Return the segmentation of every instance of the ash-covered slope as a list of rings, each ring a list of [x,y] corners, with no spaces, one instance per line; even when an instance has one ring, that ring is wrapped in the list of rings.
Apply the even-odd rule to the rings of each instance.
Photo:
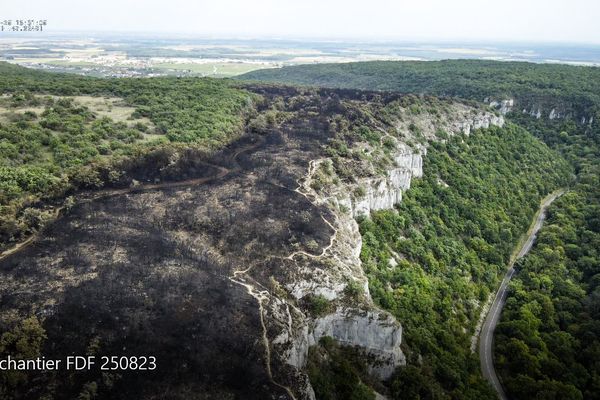
[[[359,258],[361,239],[354,217],[398,203],[413,177],[420,177],[422,160],[428,141],[442,139],[445,135],[503,123],[502,117],[457,102],[354,91],[326,90],[318,91],[259,86],[249,88],[265,98],[257,116],[248,125],[247,134],[211,159],[199,178],[174,184],[164,183],[111,192],[90,201],[77,203],[46,230],[32,244],[0,260],[0,322],[4,330],[24,334],[19,321],[35,315],[45,331],[40,354],[48,358],[63,358],[69,355],[151,355],[157,357],[157,370],[105,372],[99,370],[31,372],[14,385],[13,398],[41,398],[68,399],[94,392],[97,398],[242,399],[310,399],[315,397],[305,371],[308,349],[326,335],[365,354],[373,379],[386,379],[403,362],[401,324],[390,315],[373,306]]]

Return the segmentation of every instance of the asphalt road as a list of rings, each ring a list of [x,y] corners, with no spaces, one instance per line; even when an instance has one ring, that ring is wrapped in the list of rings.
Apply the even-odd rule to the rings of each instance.
[[[546,208],[557,198],[565,192],[563,190],[554,192],[546,197],[542,202],[538,213],[530,228],[528,237],[519,250],[516,257],[512,260],[489,310],[480,333],[479,344],[479,353],[482,372],[484,377],[494,388],[501,400],[508,400],[495,371],[493,357],[493,345],[494,331],[500,317],[502,309],[506,301],[508,284],[515,272],[514,267],[514,261],[522,257],[528,253],[534,243],[536,236],[544,221]]]

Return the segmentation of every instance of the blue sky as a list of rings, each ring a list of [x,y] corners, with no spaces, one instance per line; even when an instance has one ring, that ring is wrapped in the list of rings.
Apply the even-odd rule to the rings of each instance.
[[[48,19],[48,31],[88,30],[93,31],[126,31],[168,33],[191,33],[221,37],[266,37],[385,40],[443,39],[450,40],[575,42],[600,44],[600,1],[596,0],[415,0],[305,0],[301,1],[279,0],[252,1],[248,0],[96,0],[92,1],[74,0],[2,0],[0,19],[35,18]]]

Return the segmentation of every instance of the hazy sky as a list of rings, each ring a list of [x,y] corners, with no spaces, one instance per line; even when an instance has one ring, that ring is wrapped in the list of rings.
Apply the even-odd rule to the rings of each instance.
[[[100,31],[127,31],[195,33],[223,37],[230,36],[267,37],[390,39],[451,39],[527,41],[571,41],[591,43],[600,43],[600,0],[332,0],[262,0],[258,1],[246,0],[93,0],[0,0],[0,18],[47,18],[49,31],[81,30]]]

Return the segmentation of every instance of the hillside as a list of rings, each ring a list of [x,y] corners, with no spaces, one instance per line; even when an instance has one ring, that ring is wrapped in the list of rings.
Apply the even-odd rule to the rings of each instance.
[[[528,130],[565,156],[575,168],[577,179],[570,191],[550,207],[548,220],[531,252],[518,265],[519,270],[510,286],[506,309],[496,332],[495,357],[506,392],[514,399],[544,398],[585,399],[598,398],[598,351],[600,340],[598,328],[598,278],[600,271],[598,248],[598,181],[600,161],[599,81],[600,68],[477,61],[443,61],[439,62],[375,62],[347,64],[300,66],[247,74],[244,78],[305,84],[437,94],[483,101],[506,116],[508,120]]]
[[[524,230],[541,197],[569,181],[573,169],[560,156],[529,133],[485,106],[458,100],[357,90],[316,89],[201,79],[97,79],[48,74],[3,65],[7,73],[1,76],[5,120],[0,121],[3,153],[2,207],[6,251],[0,255],[0,352],[1,356],[63,358],[69,354],[155,356],[158,368],[145,372],[85,371],[1,372],[0,393],[6,399],[153,398],[160,392],[174,399],[202,398],[295,399],[373,399],[376,392],[394,399],[427,394],[441,398],[492,398],[491,388],[484,382],[469,351],[470,337],[484,300],[497,281],[513,244]],[[62,181],[62,191],[29,184]]]
[[[179,176],[180,180],[191,174],[166,168],[170,161],[183,148],[207,155],[242,135],[247,115],[253,112],[257,97],[246,91],[234,88],[225,81],[204,79],[99,79],[31,70],[0,62],[0,215],[0,250],[22,239],[40,227],[53,213],[57,202],[79,190],[129,186],[133,179],[147,182],[150,178],[143,168],[154,168],[152,179]],[[40,200],[48,207],[40,209]]]

